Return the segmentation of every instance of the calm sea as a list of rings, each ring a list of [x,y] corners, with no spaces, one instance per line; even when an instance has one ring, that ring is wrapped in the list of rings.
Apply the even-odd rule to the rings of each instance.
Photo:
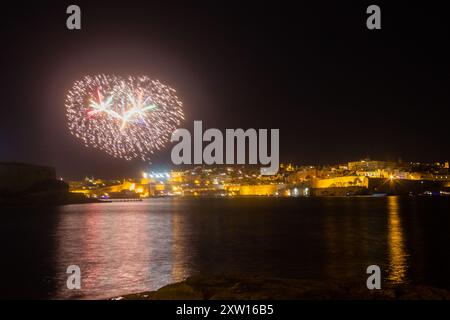
[[[390,197],[344,197],[340,198],[303,198],[151,199],[141,202],[70,205],[54,207],[29,207],[1,208],[0,233],[1,259],[0,298],[29,298],[52,299],[79,298],[85,299],[102,298],[155,289],[194,274],[234,274],[316,279],[327,281],[361,281],[365,283],[367,265],[378,264],[382,269],[384,282],[430,285],[450,289],[450,198]],[[79,265],[82,276],[82,290],[68,290],[66,286],[68,265]]]

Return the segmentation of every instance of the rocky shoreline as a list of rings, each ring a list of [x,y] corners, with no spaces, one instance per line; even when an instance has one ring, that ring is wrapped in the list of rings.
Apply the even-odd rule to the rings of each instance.
[[[398,286],[387,286],[379,290],[369,290],[363,285],[330,283],[312,280],[251,277],[217,276],[192,276],[183,281],[165,286],[155,291],[144,292],[112,298],[114,300],[450,300],[450,290],[418,285]]]

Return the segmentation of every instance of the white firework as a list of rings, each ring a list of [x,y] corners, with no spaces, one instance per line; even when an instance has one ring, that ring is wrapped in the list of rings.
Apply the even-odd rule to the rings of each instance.
[[[125,78],[113,75],[99,75],[95,76],[86,76],[81,80],[75,82],[66,99],[66,113],[70,132],[84,142],[85,146],[100,149],[115,157],[129,160],[138,158],[147,161],[156,150],[160,150],[168,141],[172,133],[179,125],[184,118],[182,104],[174,89],[146,76],[132,77]]]

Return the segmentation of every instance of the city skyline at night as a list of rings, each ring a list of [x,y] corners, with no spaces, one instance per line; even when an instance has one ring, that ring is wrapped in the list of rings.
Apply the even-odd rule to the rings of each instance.
[[[7,61],[15,56],[15,63],[4,64],[2,86],[12,90],[4,98],[4,104],[11,106],[1,117],[1,137],[2,161],[27,162],[55,166],[61,176],[73,178],[89,174],[104,176],[113,171],[127,177],[149,165],[141,161],[122,161],[92,150],[85,150],[82,142],[72,138],[67,131],[64,106],[65,94],[76,80],[87,74],[147,75],[175,88],[183,103],[186,119],[178,126],[192,131],[193,120],[202,120],[206,128],[280,128],[280,161],[323,164],[366,158],[427,162],[444,161],[450,158],[446,144],[446,112],[449,101],[446,78],[448,48],[444,44],[448,30],[441,18],[428,19],[427,13],[440,14],[444,11],[409,5],[384,4],[383,29],[367,31],[365,5],[352,6],[348,4],[304,5],[301,10],[289,10],[287,4],[272,7],[230,4],[217,11],[210,5],[205,4],[195,9],[181,4],[148,4],[137,2],[130,6],[118,3],[108,4],[108,15],[96,4],[81,2],[83,13],[83,29],[69,31],[57,16],[65,10],[64,4],[31,6],[4,21],[9,27],[2,30],[9,44],[4,53]],[[171,144],[153,154],[151,163],[162,166],[170,160]],[[416,16],[421,13],[421,25],[403,22],[406,16]],[[144,18],[149,12],[158,12],[147,24]],[[34,52],[24,57],[20,52]]]
[[[165,318],[288,317],[303,314],[303,300],[322,300],[321,304],[313,303],[313,313],[337,309],[351,300],[365,300],[359,317],[378,306],[366,300],[450,300],[450,151],[448,139],[450,95],[450,22],[447,7],[442,3],[400,1],[314,2],[127,0],[65,1],[47,0],[26,4],[12,1],[2,6],[0,83],[2,112],[0,118],[0,248],[1,300],[89,300],[108,300],[116,306],[128,304],[111,300],[140,300],[149,316],[162,312]],[[413,311],[412,304],[395,303],[389,305]],[[116,313],[115,307],[97,304]],[[328,300],[340,301],[330,306]]]

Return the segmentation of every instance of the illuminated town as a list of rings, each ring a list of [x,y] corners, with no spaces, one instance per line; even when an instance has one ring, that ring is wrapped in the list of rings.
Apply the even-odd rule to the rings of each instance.
[[[303,1],[95,1],[70,1],[7,2],[2,16],[3,58],[1,82],[3,111],[0,120],[0,221],[1,285],[0,300],[80,300],[109,300],[100,304],[103,312],[131,304],[123,301],[137,299],[148,316],[163,314],[164,319],[264,318],[287,319],[309,313],[304,308],[310,301],[314,315],[324,311],[343,314],[393,316],[393,312],[380,313],[380,301],[387,300],[393,311],[407,318],[407,311],[418,316],[409,300],[450,300],[450,150],[449,146],[450,66],[450,19],[443,1],[430,4],[392,1]],[[365,309],[354,312],[352,300]],[[435,302],[426,314],[437,314]],[[70,313],[90,314],[77,307]],[[30,310],[37,314],[37,303]]]
[[[69,183],[71,193],[81,193],[90,198],[102,200],[138,200],[151,197],[190,196],[204,196],[225,197],[248,196],[296,197],[309,196],[344,196],[367,195],[381,196],[386,195],[450,195],[450,179],[449,162],[427,164],[380,161],[366,159],[343,164],[324,166],[298,166],[291,164],[281,164],[277,175],[271,176],[263,176],[259,174],[259,168],[247,166],[198,166],[183,170],[173,170],[165,172],[142,172],[139,178],[131,178],[116,180],[106,180],[87,177],[82,181],[73,181]]]

